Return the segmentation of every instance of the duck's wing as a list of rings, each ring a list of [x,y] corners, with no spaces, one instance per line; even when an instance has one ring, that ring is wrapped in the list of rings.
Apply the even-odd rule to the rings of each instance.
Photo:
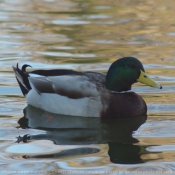
[[[23,95],[27,95],[28,93],[31,89],[30,82],[29,84],[29,79],[27,79],[31,76],[29,75],[36,76],[54,76],[71,75],[83,75],[83,73],[82,72],[78,72],[73,70],[61,69],[44,70],[35,70],[31,72],[26,72],[26,68],[28,67],[32,67],[30,65],[24,64],[21,69],[18,67],[18,63],[16,66],[13,66],[13,69],[16,76],[17,81],[20,87],[23,94]]]
[[[84,74],[85,75],[71,75],[51,76],[41,76],[29,74],[31,76],[28,78],[32,89],[34,89],[39,93],[53,93],[68,97],[68,98],[72,98],[77,99],[75,98],[94,97],[99,96],[98,85],[94,80]]]
[[[100,90],[105,88],[105,79],[106,75],[101,73],[91,72],[79,72],[72,70],[63,69],[41,70],[35,70],[31,72],[26,72],[26,67],[32,66],[28,65],[23,65],[21,69],[18,68],[18,63],[17,66],[13,67],[17,80],[22,91],[24,95],[27,95],[30,90],[33,89],[35,90],[39,93],[53,93],[58,94],[69,97],[70,98],[76,98],[91,97],[98,96]]]

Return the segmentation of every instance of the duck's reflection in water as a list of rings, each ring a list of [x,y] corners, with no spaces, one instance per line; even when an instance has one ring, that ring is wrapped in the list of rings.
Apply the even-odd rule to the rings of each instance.
[[[127,164],[142,163],[146,161],[141,159],[141,155],[147,153],[145,146],[135,145],[138,141],[138,140],[132,137],[132,132],[138,129],[147,119],[147,115],[133,117],[114,119],[103,119],[91,117],[84,117],[68,116],[49,113],[33,107],[28,105],[24,110],[24,117],[19,120],[18,122],[21,128],[32,128],[45,130],[47,132],[45,134],[31,135],[27,135],[18,138],[18,142],[23,141],[25,142],[30,140],[52,140],[55,144],[60,145],[86,145],[88,147],[76,148],[62,151],[58,153],[44,155],[26,156],[23,157],[27,158],[49,158],[53,157],[55,158],[59,158],[67,156],[71,156],[96,153],[100,149],[89,147],[87,145],[93,144],[108,144],[109,148],[108,152],[111,162],[116,163]]]

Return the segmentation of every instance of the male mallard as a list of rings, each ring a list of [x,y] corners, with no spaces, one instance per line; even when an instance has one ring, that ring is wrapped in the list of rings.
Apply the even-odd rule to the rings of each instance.
[[[162,86],[155,82],[146,75],[145,71],[141,62],[137,59],[133,57],[124,57],[114,62],[110,67],[107,74],[92,72],[79,72],[71,70],[60,69],[46,70],[37,70],[30,72],[26,72],[25,68],[30,65],[23,65],[21,71],[18,67],[14,67],[14,71],[16,75],[17,80],[21,89],[27,100],[28,104],[42,109],[49,112],[53,113],[76,116],[93,117],[112,118],[137,116],[139,115],[146,114],[147,110],[146,105],[144,101],[140,96],[135,93],[130,91],[132,83],[140,82],[153,87],[162,89]]]

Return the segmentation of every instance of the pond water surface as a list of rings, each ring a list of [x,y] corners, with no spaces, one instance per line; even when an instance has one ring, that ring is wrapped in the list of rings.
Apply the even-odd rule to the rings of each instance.
[[[175,2],[170,0],[145,1],[129,0],[110,0],[106,1],[78,0],[0,0],[0,110],[0,174],[110,174],[175,174],[175,50]],[[117,123],[101,122],[96,119],[66,118],[62,116],[54,116],[27,105],[26,101],[19,88],[12,69],[12,65],[30,64],[35,69],[43,68],[47,69],[54,68],[61,68],[74,69],[80,71],[97,71],[106,73],[111,62],[124,56],[135,56],[143,63],[147,73],[164,87],[160,90],[138,84],[133,85],[133,90],[142,96],[148,105],[148,116],[143,116],[127,120],[121,120]],[[29,143],[15,143],[17,138]]]

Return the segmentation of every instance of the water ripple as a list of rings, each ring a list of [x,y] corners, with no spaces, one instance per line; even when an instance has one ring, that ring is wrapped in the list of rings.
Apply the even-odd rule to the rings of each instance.
[[[41,174],[77,174],[77,173],[85,175],[80,170],[87,170],[87,174],[170,174],[175,174],[174,154],[175,150],[175,141],[174,137],[175,129],[175,122],[174,118],[175,110],[175,65],[174,50],[175,44],[174,40],[175,32],[174,24],[175,6],[175,2],[169,2],[160,0],[154,1],[143,1],[139,2],[135,0],[131,1],[126,0],[120,1],[82,1],[62,0],[58,1],[54,0],[32,0],[29,4],[27,0],[6,0],[0,2],[0,28],[1,32],[0,37],[0,47],[1,51],[0,60],[0,77],[1,81],[0,86],[0,165],[0,173],[9,174],[15,173],[20,175],[19,170],[25,170],[27,175],[31,170],[31,174],[42,172]],[[83,71],[91,71],[106,72],[112,62],[124,56],[133,56],[139,58],[144,65],[146,72],[154,79],[162,84],[163,88],[160,90],[138,84],[134,85],[133,91],[140,94],[144,99],[148,105],[148,121],[138,129],[133,135],[139,142],[131,147],[137,150],[137,156],[146,163],[133,165],[112,163],[109,158],[108,149],[108,144],[99,144],[79,146],[80,145],[56,145],[52,142],[47,140],[35,141],[28,143],[14,143],[19,135],[31,134],[32,135],[42,134],[46,131],[35,129],[17,129],[17,122],[23,115],[22,111],[26,104],[26,100],[22,95],[15,79],[12,68],[16,63],[25,64],[30,64],[34,68],[26,70],[59,68],[66,69],[73,69]],[[71,170],[71,172],[64,172],[67,170]],[[117,151],[116,155],[120,155]]]

